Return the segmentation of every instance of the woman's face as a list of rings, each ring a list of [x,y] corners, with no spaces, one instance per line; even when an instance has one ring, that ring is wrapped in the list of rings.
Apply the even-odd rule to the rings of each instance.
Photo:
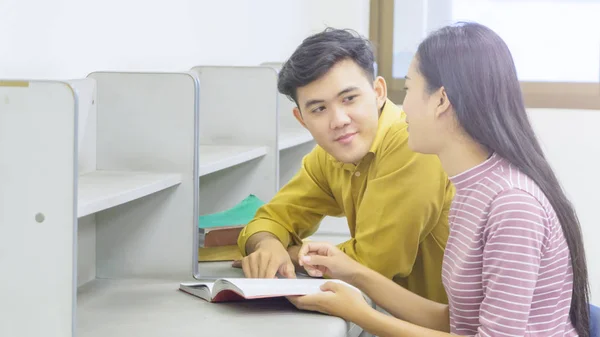
[[[438,89],[432,93],[428,92],[426,80],[418,70],[418,60],[415,56],[411,63],[406,78],[405,85],[406,95],[403,104],[403,109],[407,117],[409,135],[408,144],[412,151],[429,154],[438,154],[446,141],[448,136],[449,125],[447,125],[450,118],[445,118],[445,112],[450,108],[450,104],[446,95],[443,87]]]

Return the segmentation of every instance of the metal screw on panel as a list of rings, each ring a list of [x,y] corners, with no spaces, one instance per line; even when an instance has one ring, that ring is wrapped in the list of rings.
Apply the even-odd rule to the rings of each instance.
[[[40,213],[38,213],[35,215],[35,219],[38,223],[42,223],[45,219],[45,218],[44,214]]]

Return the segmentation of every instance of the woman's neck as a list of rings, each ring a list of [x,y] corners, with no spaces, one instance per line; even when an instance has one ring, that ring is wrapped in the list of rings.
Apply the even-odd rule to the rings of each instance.
[[[460,135],[448,143],[438,154],[442,165],[449,177],[455,176],[472,168],[482,163],[490,157],[492,153],[487,148],[476,142],[468,136],[464,135]]]

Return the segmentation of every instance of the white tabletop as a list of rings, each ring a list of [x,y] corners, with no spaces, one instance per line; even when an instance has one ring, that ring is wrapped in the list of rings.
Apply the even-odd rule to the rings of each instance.
[[[77,337],[136,336],[152,337],[229,336],[326,336],[336,337],[357,336],[362,332],[360,328],[339,318],[311,312],[300,311],[284,299],[257,300],[244,302],[226,303],[210,303],[178,290],[179,280],[96,280],[81,287],[78,294]],[[200,265],[203,270],[211,270],[211,275],[221,268],[223,275],[233,276],[241,275],[241,270],[230,268],[231,262]]]

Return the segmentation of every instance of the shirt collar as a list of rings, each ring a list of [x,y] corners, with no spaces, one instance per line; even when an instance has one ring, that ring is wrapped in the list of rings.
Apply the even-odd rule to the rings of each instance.
[[[457,191],[467,188],[491,175],[493,171],[499,168],[503,163],[503,158],[498,155],[494,152],[492,155],[483,162],[471,168],[453,176],[449,177],[450,182],[454,185]]]

